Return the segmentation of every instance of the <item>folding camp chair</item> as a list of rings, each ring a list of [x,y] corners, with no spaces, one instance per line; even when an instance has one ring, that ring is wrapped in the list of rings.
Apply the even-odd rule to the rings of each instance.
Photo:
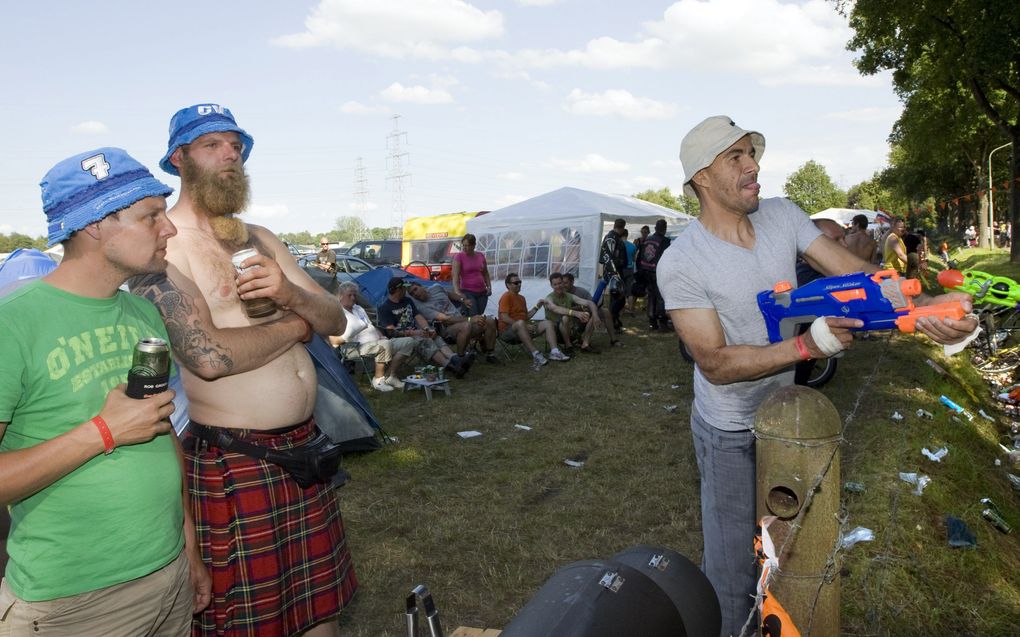
[[[374,356],[362,354],[358,343],[344,343],[335,348],[338,356],[341,360],[353,366],[353,373],[360,371],[365,374],[367,380],[371,382],[374,376]]]

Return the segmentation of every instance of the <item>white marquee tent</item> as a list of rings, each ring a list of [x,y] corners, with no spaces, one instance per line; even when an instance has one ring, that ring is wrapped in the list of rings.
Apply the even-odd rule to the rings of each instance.
[[[638,231],[643,224],[652,227],[658,219],[666,219],[670,235],[694,218],[672,209],[628,196],[603,194],[569,187],[564,187],[468,220],[467,231],[477,237],[477,250],[486,254],[493,285],[493,295],[486,313],[498,313],[496,303],[505,290],[504,279],[509,272],[517,272],[523,280],[521,292],[531,305],[550,292],[548,277],[551,272],[574,273],[578,285],[594,291],[597,280],[597,261],[601,240],[616,218],[626,219],[631,241],[639,236]]]
[[[813,219],[830,219],[845,226],[849,226],[853,218],[859,214],[864,214],[868,219],[869,224],[888,225],[890,218],[885,212],[861,209],[830,208],[809,216]]]

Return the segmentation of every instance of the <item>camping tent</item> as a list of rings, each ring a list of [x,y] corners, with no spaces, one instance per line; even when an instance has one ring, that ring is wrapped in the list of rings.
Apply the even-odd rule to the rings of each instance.
[[[0,296],[4,296],[34,279],[47,274],[57,267],[54,260],[39,250],[28,248],[22,248],[14,251],[0,266]]]
[[[519,274],[523,281],[521,292],[531,304],[550,293],[548,275],[553,272],[574,273],[578,284],[594,292],[597,275],[597,261],[601,240],[616,218],[626,219],[632,239],[637,237],[637,229],[642,225],[652,225],[659,219],[665,219],[671,229],[685,226],[693,217],[672,209],[628,196],[603,194],[569,187],[565,187],[468,220],[466,229],[477,237],[477,250],[486,255],[493,284],[493,299],[486,312],[494,315],[497,311],[494,300],[504,291],[503,280],[510,271]]]
[[[888,225],[890,219],[888,215],[881,211],[877,211],[860,209],[830,208],[811,215],[811,219],[830,219],[845,226],[849,226],[854,216],[859,214],[863,214],[868,218],[869,226],[873,224],[878,225]]]

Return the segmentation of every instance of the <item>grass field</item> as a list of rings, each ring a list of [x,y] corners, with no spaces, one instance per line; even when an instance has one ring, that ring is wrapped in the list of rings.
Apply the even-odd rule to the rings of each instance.
[[[362,588],[341,623],[345,636],[403,635],[403,599],[415,584],[426,583],[436,599],[445,626],[503,627],[556,569],[572,561],[607,557],[626,547],[643,543],[667,546],[699,561],[701,545],[697,471],[688,427],[692,368],[681,360],[673,334],[645,332],[641,318],[626,319],[625,348],[533,370],[524,356],[499,367],[478,363],[466,380],[454,381],[453,394],[428,401],[419,393],[366,393],[385,428],[400,443],[345,462],[355,479],[339,492]],[[1009,489],[1005,468],[993,465],[1009,421],[954,421],[937,400],[944,393],[976,415],[980,408],[995,415],[988,387],[962,355],[946,361],[938,348],[916,336],[889,335],[857,342],[843,360],[835,378],[823,391],[847,422],[842,478],[865,483],[865,494],[843,494],[848,527],[865,526],[876,532],[874,542],[858,544],[845,554],[842,569],[842,630],[845,635],[907,636],[940,633],[994,637],[1020,634],[1020,544],[1016,534],[1002,535],[981,518],[979,498],[992,497],[1013,527],[1020,526],[1017,494]],[[979,538],[976,551],[948,548],[944,520],[947,513],[963,519]],[[899,471],[927,473],[933,481],[920,497],[896,477]],[[937,465],[921,456],[921,447],[948,446],[949,455]],[[950,371],[954,379],[939,376],[924,360],[930,356]],[[455,433],[477,429],[483,436],[463,441]],[[934,413],[932,421],[913,416],[918,408]],[[565,459],[584,461],[580,469],[566,466]],[[894,410],[907,416],[902,422],[890,418]]]

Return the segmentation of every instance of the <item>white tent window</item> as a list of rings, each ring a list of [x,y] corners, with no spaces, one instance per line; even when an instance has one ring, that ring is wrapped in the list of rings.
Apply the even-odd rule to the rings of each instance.
[[[520,276],[525,277],[543,278],[548,276],[549,271],[550,245],[551,239],[548,232],[542,231],[526,233],[525,242],[525,247],[522,257]]]

